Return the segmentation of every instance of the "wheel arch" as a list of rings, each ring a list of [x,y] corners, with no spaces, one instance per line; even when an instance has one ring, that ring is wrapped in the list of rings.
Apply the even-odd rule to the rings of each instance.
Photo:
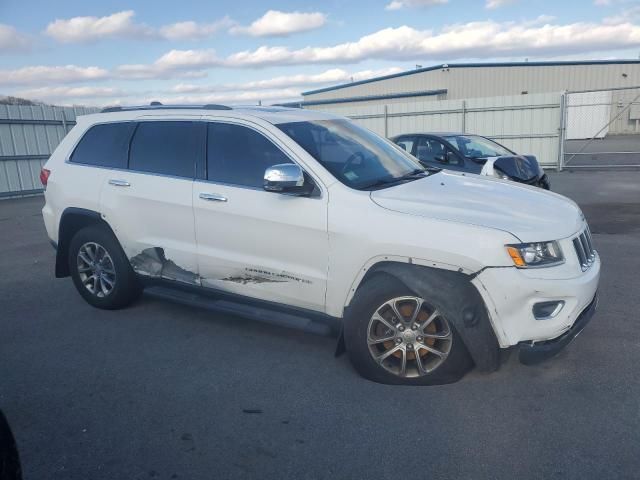
[[[78,231],[83,228],[92,225],[103,225],[113,233],[112,229],[102,218],[100,213],[92,210],[74,207],[68,207],[61,214],[58,230],[58,241],[56,249],[56,255],[55,274],[56,278],[68,277],[70,274],[68,262],[68,251],[71,240]]]
[[[439,266],[430,266],[411,263],[392,261],[383,261],[373,264],[362,277],[355,291],[360,288],[377,275],[388,275],[393,277],[418,295],[427,299],[436,297],[444,300],[445,305],[449,305],[448,317],[465,344],[479,371],[494,371],[499,367],[501,359],[499,344],[488,314],[485,304],[480,294],[471,282],[471,275],[460,269],[456,270]],[[457,297],[455,302],[451,302],[447,292],[456,292]],[[349,308],[347,304],[345,310]]]

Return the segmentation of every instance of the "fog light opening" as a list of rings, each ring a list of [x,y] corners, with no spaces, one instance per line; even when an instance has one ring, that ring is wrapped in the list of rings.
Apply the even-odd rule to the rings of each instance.
[[[557,316],[565,305],[565,301],[549,301],[543,302],[536,303],[533,307],[532,311],[534,316],[536,320],[546,320],[551,319]]]

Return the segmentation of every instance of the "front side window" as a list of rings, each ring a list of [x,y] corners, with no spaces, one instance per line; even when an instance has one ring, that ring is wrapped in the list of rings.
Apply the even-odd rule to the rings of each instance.
[[[273,165],[291,163],[290,159],[273,143],[262,134],[248,127],[234,124],[214,123],[208,124],[207,153],[207,179],[218,182],[242,186],[263,188],[265,170]]]
[[[145,121],[138,124],[131,143],[129,159],[129,169],[138,171],[189,178],[194,178],[196,165],[204,149],[204,124],[196,122],[182,121]]]
[[[403,181],[417,178],[416,176],[425,172],[415,158],[381,137],[347,120],[320,120],[278,124],[279,128],[296,142],[340,181],[350,187],[363,190],[388,186]]]
[[[459,158],[455,155],[451,153],[450,148],[446,146],[440,141],[432,138],[423,137],[418,140],[416,151],[416,157],[421,161],[431,163],[447,163],[453,165],[458,165],[461,163]]]
[[[127,155],[131,134],[135,126],[135,122],[120,122],[95,125],[86,132],[74,150],[70,158],[70,162],[112,168],[127,168]]]
[[[513,153],[501,145],[493,141],[483,137],[472,135],[457,135],[444,137],[466,157],[479,159],[483,158],[514,155]]]

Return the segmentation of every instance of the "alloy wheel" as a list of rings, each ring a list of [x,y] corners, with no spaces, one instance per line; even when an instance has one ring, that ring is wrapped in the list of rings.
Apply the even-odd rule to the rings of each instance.
[[[92,294],[100,298],[107,297],[113,290],[116,284],[116,276],[115,267],[112,259],[107,250],[101,245],[95,242],[87,242],[80,247],[77,257],[77,268],[80,280],[87,290]]]
[[[394,375],[405,378],[419,377],[428,375],[442,365],[450,353],[453,339],[452,330],[442,313],[419,297],[406,296],[391,299],[376,309],[368,324],[367,339],[370,354],[377,363]]]

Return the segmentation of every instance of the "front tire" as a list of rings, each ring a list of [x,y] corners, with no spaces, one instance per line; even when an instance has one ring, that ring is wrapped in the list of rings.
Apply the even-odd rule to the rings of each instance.
[[[452,383],[460,379],[473,366],[473,362],[464,344],[446,315],[447,309],[436,300],[422,298],[391,275],[380,274],[371,278],[358,290],[345,317],[344,338],[347,351],[352,364],[363,377],[378,383],[413,385],[434,385]]]
[[[104,309],[117,309],[126,307],[138,299],[142,292],[142,288],[123,250],[112,232],[102,225],[92,225],[79,230],[73,237],[70,243],[68,256],[69,262],[69,270],[74,283],[79,293],[88,303],[97,308]]]

